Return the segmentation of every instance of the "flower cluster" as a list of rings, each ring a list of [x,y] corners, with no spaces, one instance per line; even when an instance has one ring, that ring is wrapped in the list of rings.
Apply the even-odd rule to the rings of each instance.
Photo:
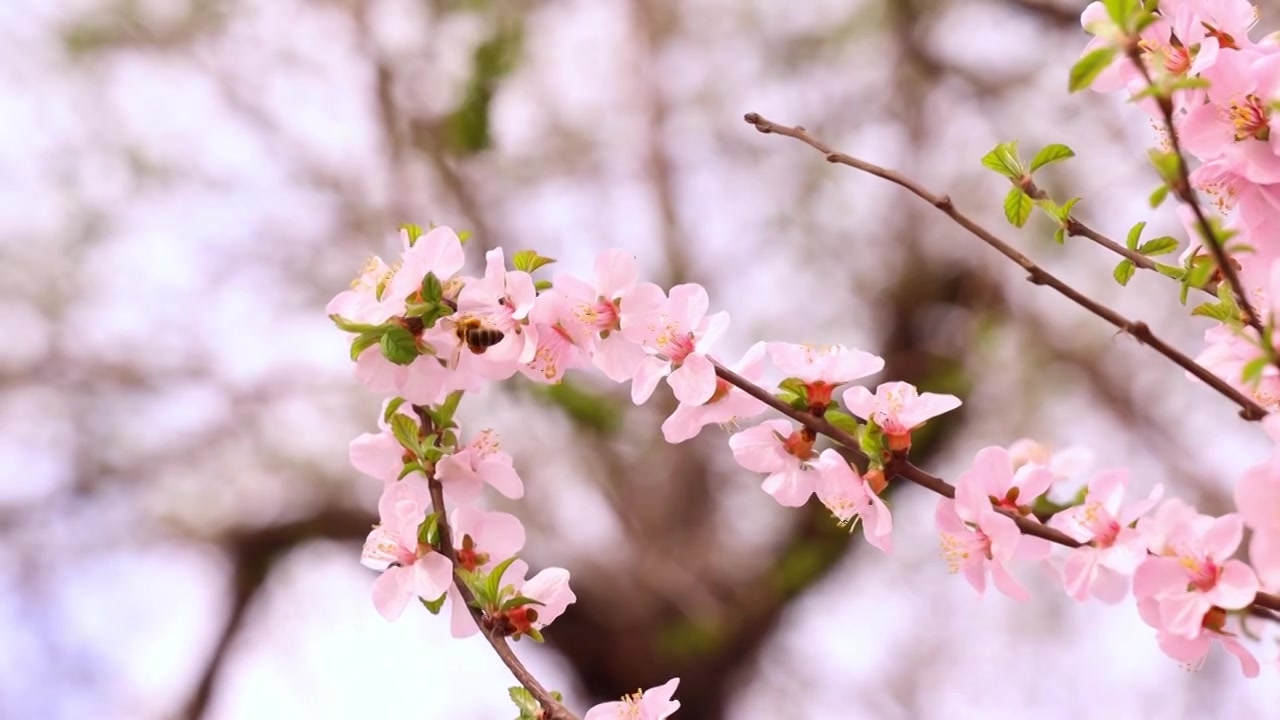
[[[1258,19],[1257,7],[1246,0],[1165,0],[1136,38],[1125,37],[1102,2],[1094,2],[1082,13],[1082,25],[1096,36],[1088,50],[1135,41],[1142,67],[1122,59],[1113,63],[1092,83],[1095,91],[1129,91],[1161,123],[1165,112],[1152,97],[1149,87],[1164,89],[1181,148],[1201,162],[1190,174],[1191,183],[1208,194],[1222,217],[1210,216],[1213,237],[1207,237],[1195,212],[1184,202],[1177,210],[1193,242],[1181,259],[1187,278],[1207,279],[1216,267],[1204,243],[1222,244],[1237,270],[1244,296],[1265,322],[1272,323],[1280,297],[1280,272],[1273,265],[1280,252],[1276,229],[1280,224],[1280,34],[1254,41],[1249,37]],[[1256,328],[1249,328],[1234,300],[1224,295],[1221,303],[1207,306],[1202,312],[1223,322],[1205,332],[1206,347],[1196,360],[1271,411],[1280,410],[1280,372],[1271,361],[1277,350],[1265,346]]]

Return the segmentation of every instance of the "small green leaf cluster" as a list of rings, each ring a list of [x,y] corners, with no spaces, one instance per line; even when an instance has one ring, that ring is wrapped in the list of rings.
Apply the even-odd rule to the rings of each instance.
[[[1036,188],[1033,181],[1033,174],[1044,166],[1074,157],[1075,153],[1068,146],[1056,143],[1044,146],[1025,167],[1019,156],[1017,140],[999,144],[982,158],[982,164],[1010,181],[1013,186],[1006,196],[1003,205],[1007,220],[1016,227],[1023,227],[1028,221],[1035,206],[1039,204],[1043,211],[1059,224],[1060,228],[1054,238],[1063,243],[1071,211],[1080,198],[1072,198],[1062,205],[1057,205]]]

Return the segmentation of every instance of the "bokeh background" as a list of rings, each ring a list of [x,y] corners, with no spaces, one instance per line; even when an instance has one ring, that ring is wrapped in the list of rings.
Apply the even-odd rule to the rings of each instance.
[[[1260,430],[1239,421],[1229,403],[1093,317],[1042,289],[930,208],[890,185],[832,165],[794,140],[760,135],[740,120],[747,111],[813,130],[841,148],[915,176],[1093,295],[1141,318],[1192,354],[1208,322],[1189,318],[1169,280],[1141,273],[1124,289],[1109,278],[1115,259],[1081,239],[1055,246],[1045,221],[1009,229],[999,211],[1005,183],[977,162],[997,141],[1066,142],[1081,156],[1041,173],[1054,197],[1082,196],[1081,217],[1114,237],[1146,218],[1150,233],[1182,233],[1167,208],[1152,214],[1144,200],[1157,181],[1143,163],[1152,135],[1148,120],[1118,98],[1066,93],[1066,72],[1086,41],[1071,0],[5,0],[0,6],[0,717],[9,718],[510,718],[509,675],[482,640],[451,641],[445,620],[412,609],[392,625],[374,612],[358,547],[372,524],[379,485],[346,465],[347,441],[374,426],[379,401],[351,379],[344,341],[322,311],[371,253],[394,253],[397,223],[433,221],[476,233],[468,248],[473,273],[487,247],[534,248],[581,272],[601,247],[630,248],[655,282],[702,282],[735,320],[723,356],[733,360],[756,339],[855,344],[888,358],[884,375],[965,398],[916,447],[919,464],[952,479],[980,447],[1032,436],[1056,446],[1088,445],[1100,466],[1129,465],[1139,491],[1159,482],[1210,512],[1228,512],[1235,475],[1267,452]],[[580,375],[552,390],[515,380],[465,404],[464,424],[497,428],[529,486],[526,500],[506,505],[530,526],[530,563],[569,567],[579,600],[538,646],[517,646],[539,676],[579,708],[679,676],[685,719],[1271,717],[1280,700],[1274,669],[1249,683],[1219,654],[1193,674],[1163,656],[1131,606],[1074,605],[1042,574],[1023,572],[1038,597],[1021,605],[996,594],[981,600],[938,559],[930,495],[912,486],[893,489],[896,553],[886,557],[837,527],[815,502],[800,512],[779,508],[729,456],[721,430],[671,448],[657,431],[672,403],[667,391],[637,410],[621,388]],[[1263,8],[1263,29],[1280,21],[1274,8]]]

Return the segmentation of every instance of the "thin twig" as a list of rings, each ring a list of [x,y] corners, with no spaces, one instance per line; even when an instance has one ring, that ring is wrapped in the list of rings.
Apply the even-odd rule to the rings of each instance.
[[[833,425],[825,419],[795,408],[753,382],[712,360],[717,376],[806,427],[843,445],[850,454],[865,463],[868,459],[856,438]],[[916,466],[904,457],[895,456],[885,467],[886,478],[903,478],[945,497],[955,498],[954,486]],[[1062,532],[997,506],[995,510],[1013,519],[1024,534],[1035,536],[1073,549],[1084,545]],[[1248,609],[1258,608],[1280,612],[1280,596],[1259,591]]]
[[[822,152],[829,162],[846,165],[897,184],[934,206],[972,234],[1026,270],[1029,282],[1050,287],[1082,307],[1135,338],[1138,342],[1149,346],[1241,407],[1240,417],[1256,422],[1267,414],[1265,408],[1154,334],[1145,322],[1129,320],[1110,308],[1088,297],[1036,264],[1029,258],[957,209],[949,196],[934,194],[912,180],[893,171],[834,150],[802,128],[776,124],[755,113],[748,113],[744,119],[762,133],[784,135],[801,141]]]
[[[1145,256],[1117,242],[1080,221],[1074,216],[1069,216],[1066,221],[1066,234],[1073,237],[1084,237],[1132,262],[1137,268],[1159,273],[1156,262]],[[1196,288],[1204,293],[1216,296],[1218,283],[1212,280]]]
[[[545,720],[578,720],[578,717],[554,699],[521,662],[505,639],[485,627],[482,611],[473,605],[474,595],[465,583],[461,582],[455,575],[454,584],[481,632],[501,660],[520,684],[529,691],[542,708]],[[438,515],[438,528],[440,543],[440,551],[456,569],[458,563],[446,511],[441,483],[431,474],[428,479],[433,509]]]
[[[1259,315],[1252,305],[1235,265],[1227,255],[1225,247],[1220,244],[1191,182],[1189,169],[1175,125],[1173,103],[1170,93],[1156,92],[1154,96],[1161,113],[1172,151],[1176,159],[1178,174],[1177,182],[1173,184],[1172,189],[1179,199],[1190,207],[1194,214],[1203,239],[1202,245],[1207,245],[1220,273],[1231,289],[1246,325],[1255,331],[1264,351],[1276,367],[1280,369],[1280,355],[1264,341],[1268,336]],[[1148,87],[1155,88],[1155,82],[1141,55],[1139,46],[1135,40],[1126,47],[1127,57],[1139,71]]]

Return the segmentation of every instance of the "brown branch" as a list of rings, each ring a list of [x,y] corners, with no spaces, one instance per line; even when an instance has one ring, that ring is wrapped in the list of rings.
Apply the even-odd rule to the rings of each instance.
[[[1267,335],[1259,316],[1248,299],[1247,293],[1235,266],[1227,256],[1225,248],[1220,244],[1191,182],[1189,168],[1182,150],[1174,119],[1174,110],[1171,95],[1167,92],[1156,92],[1154,96],[1162,114],[1164,125],[1169,137],[1171,149],[1177,161],[1178,177],[1172,188],[1179,199],[1190,207],[1195,215],[1198,227],[1219,271],[1231,289],[1246,325],[1258,333],[1258,340],[1267,356],[1280,368],[1280,356],[1265,341]],[[1126,47],[1126,56],[1138,69],[1148,87],[1158,89],[1152,76],[1142,59],[1136,39]]]
[[[1148,257],[1130,249],[1097,231],[1080,221],[1074,216],[1069,216],[1066,221],[1066,234],[1073,237],[1084,237],[1132,262],[1138,268],[1158,273],[1157,264]],[[1212,280],[1195,289],[1216,296],[1218,283]]]
[[[1049,286],[1061,294],[1134,338],[1140,343],[1149,346],[1241,407],[1240,417],[1256,422],[1268,413],[1263,407],[1202,366],[1155,335],[1145,322],[1129,320],[1115,311],[1081,293],[1046,270],[958,210],[949,196],[933,194],[912,180],[887,169],[834,150],[802,128],[776,124],[755,113],[749,113],[743,118],[761,133],[782,135],[799,140],[822,152],[829,162],[846,165],[897,184],[934,206],[972,234],[1026,270],[1028,281],[1036,285]]]
[[[504,664],[520,684],[529,691],[542,708],[544,720],[578,720],[577,716],[552,697],[518,658],[504,637],[498,635],[496,630],[486,628],[481,610],[472,604],[475,598],[469,587],[455,576],[454,584],[481,632]],[[446,511],[441,483],[431,474],[428,479],[433,509],[438,515],[438,528],[440,543],[440,550],[456,569],[458,563]]]
[[[712,360],[717,375],[765,404],[810,429],[840,443],[858,460],[866,463],[869,459],[860,449],[861,445],[856,438],[833,425],[824,418],[794,408],[763,388]],[[955,488],[944,480],[916,466],[904,457],[896,456],[885,465],[886,478],[903,478],[945,497],[954,498]],[[1057,530],[999,507],[993,509],[1013,519],[1024,534],[1036,536],[1066,547],[1075,548],[1086,545]],[[1259,591],[1248,609],[1259,608],[1280,611],[1280,596]]]

